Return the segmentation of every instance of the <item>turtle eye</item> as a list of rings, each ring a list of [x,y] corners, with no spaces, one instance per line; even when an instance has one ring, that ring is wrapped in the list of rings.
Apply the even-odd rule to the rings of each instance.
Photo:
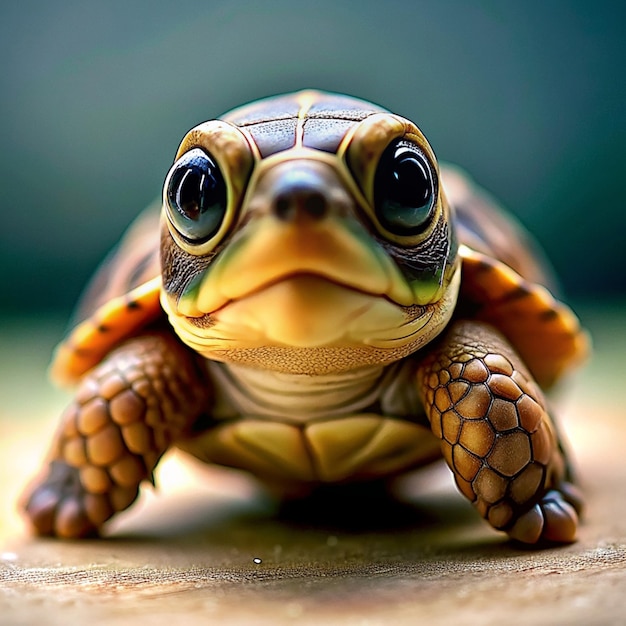
[[[217,233],[225,216],[227,207],[227,192],[226,185],[219,167],[211,157],[201,149],[195,148],[186,153],[175,163],[170,172],[166,190],[166,198],[169,215],[173,224],[183,237],[194,243],[199,243],[207,240]]]
[[[374,202],[376,215],[381,225],[390,232],[396,235],[405,236],[415,235],[423,231],[428,224],[436,202],[435,178],[430,162],[418,146],[404,139],[398,139],[391,143],[382,154],[374,179]]]

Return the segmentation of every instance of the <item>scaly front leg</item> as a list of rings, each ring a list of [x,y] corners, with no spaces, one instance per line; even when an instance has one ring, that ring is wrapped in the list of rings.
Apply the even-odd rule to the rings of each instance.
[[[25,505],[26,512],[36,530],[41,534],[65,537],[80,537],[95,533],[106,520],[129,506],[136,499],[140,482],[151,477],[156,463],[170,444],[190,429],[209,402],[209,387],[192,354],[171,337],[163,333],[151,333],[130,340],[114,351],[81,381],[73,402],[62,415],[62,422],[54,440],[44,476],[37,481]]]
[[[477,322],[457,321],[418,366],[418,389],[434,434],[442,440],[442,451],[460,490],[494,528],[506,531],[512,538],[531,544],[543,541],[570,542],[575,540],[580,502],[577,489],[569,482],[569,474],[555,428],[547,412],[545,398],[519,358],[503,337],[490,326]]]

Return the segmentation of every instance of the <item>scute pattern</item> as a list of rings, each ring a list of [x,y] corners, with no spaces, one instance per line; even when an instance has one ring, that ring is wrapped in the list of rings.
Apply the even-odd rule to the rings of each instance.
[[[470,249],[464,245],[459,249],[463,260],[461,290],[458,309],[461,316],[486,322],[498,329],[516,349],[536,381],[544,388],[548,388],[568,369],[585,359],[589,352],[589,339],[576,317],[568,307],[556,300],[545,287],[528,281],[497,259]]]
[[[386,111],[382,108],[355,98],[305,90],[294,94],[262,100],[227,113],[222,119],[246,129],[253,138],[263,158],[294,147],[299,139],[297,134],[302,133],[302,144],[307,147],[329,152],[335,152],[347,131],[357,122],[372,114]]]
[[[248,471],[259,478],[272,482],[313,484],[368,480],[385,475],[393,475],[424,464],[438,458],[437,442],[424,426],[405,420],[364,413],[301,424],[291,424],[248,416],[234,420],[226,420],[207,432],[181,443],[182,448],[207,462],[214,462]]]
[[[148,324],[161,314],[159,295],[161,280],[159,277],[145,283],[125,294],[112,299],[97,309],[92,316],[75,327],[65,341],[58,346],[50,371],[52,378],[59,384],[76,383],[82,375],[96,365],[110,352],[111,348]]]

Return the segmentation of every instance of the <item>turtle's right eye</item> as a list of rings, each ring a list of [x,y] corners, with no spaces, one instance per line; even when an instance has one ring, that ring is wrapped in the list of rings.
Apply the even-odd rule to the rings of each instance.
[[[227,204],[227,188],[222,174],[217,164],[209,155],[199,148],[194,148],[182,156],[173,166],[168,175],[166,186],[166,206],[170,220],[182,237],[194,244],[205,242],[218,232],[226,214]]]

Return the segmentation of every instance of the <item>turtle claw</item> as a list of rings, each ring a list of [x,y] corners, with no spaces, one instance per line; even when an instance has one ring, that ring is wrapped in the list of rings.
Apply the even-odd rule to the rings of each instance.
[[[55,536],[70,538],[97,536],[97,526],[89,518],[85,509],[84,502],[86,494],[80,482],[78,469],[62,461],[52,461],[50,465],[49,473],[45,480],[36,487],[27,500],[25,510],[33,526],[40,535]]]
[[[581,501],[578,489],[569,483],[564,483],[559,490],[554,489],[547,492],[538,503],[520,517],[508,531],[509,536],[513,539],[526,544],[549,543],[571,543],[575,541],[578,524],[578,515],[581,509]]]

